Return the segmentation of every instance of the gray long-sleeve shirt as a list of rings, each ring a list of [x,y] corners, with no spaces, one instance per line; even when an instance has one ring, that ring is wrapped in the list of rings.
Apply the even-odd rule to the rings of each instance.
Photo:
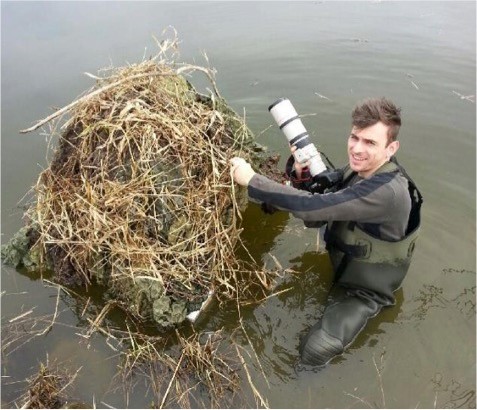
[[[278,209],[291,212],[294,216],[303,220],[307,226],[319,221],[354,221],[363,230],[381,239],[389,241],[396,241],[404,238],[411,208],[411,200],[408,189],[408,180],[398,172],[378,173],[365,180],[356,176],[350,180],[346,187],[337,192],[322,194],[315,194],[277,183],[259,174],[254,175],[249,183],[248,192],[250,199],[255,202],[267,203]]]

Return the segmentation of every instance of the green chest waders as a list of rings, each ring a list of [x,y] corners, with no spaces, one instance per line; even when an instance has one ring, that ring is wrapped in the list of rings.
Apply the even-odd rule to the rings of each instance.
[[[408,179],[409,191],[412,201],[411,212],[405,238],[392,242],[379,239],[363,231],[353,222],[334,222],[328,225],[325,237],[330,257],[334,268],[336,285],[344,289],[340,297],[327,305],[320,321],[312,327],[303,340],[300,347],[301,361],[306,364],[324,365],[337,355],[342,354],[345,348],[350,345],[366,324],[368,319],[377,315],[383,306],[389,306],[395,303],[394,293],[400,286],[408,270],[420,227],[420,210],[422,198],[414,183],[397,163],[389,162],[377,172],[400,172]],[[349,180],[351,176],[350,170],[345,176]]]

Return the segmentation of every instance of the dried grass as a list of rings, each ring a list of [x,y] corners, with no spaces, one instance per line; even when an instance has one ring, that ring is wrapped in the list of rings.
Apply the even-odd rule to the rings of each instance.
[[[126,393],[127,398],[134,387],[133,383],[145,378],[153,396],[153,408],[226,408],[231,406],[234,400],[241,392],[242,388],[239,375],[240,362],[232,347],[221,330],[215,332],[193,333],[188,336],[176,331],[175,340],[176,344],[171,347],[165,346],[165,339],[131,333],[129,338],[130,346],[128,354],[124,355],[122,364],[116,380],[119,389]]]
[[[239,370],[244,371],[257,406],[268,406],[254,384],[242,353],[234,342],[224,340],[222,331],[186,334],[182,330],[160,332],[159,336],[146,335],[139,330],[152,322],[169,328],[182,322],[187,313],[198,309],[211,292],[221,302],[236,302],[240,312],[240,306],[266,299],[276,274],[259,267],[240,240],[240,208],[246,196],[244,191],[235,186],[230,174],[229,159],[237,155],[247,158],[275,179],[281,178],[274,168],[279,157],[260,158],[256,153],[258,147],[250,130],[219,94],[211,68],[175,63],[178,41],[176,36],[158,43],[159,54],[140,63],[101,71],[102,76],[88,75],[96,80],[95,86],[79,98],[22,132],[29,132],[50,123],[50,140],[59,139],[50,164],[40,175],[34,189],[35,201],[27,212],[29,259],[53,270],[59,283],[80,299],[70,285],[90,286],[99,283],[108,289],[104,306],[94,307],[87,299],[81,314],[91,326],[79,335],[86,341],[96,332],[103,334],[111,348],[123,358],[118,377],[129,406],[129,394],[139,372],[146,377],[155,396],[154,407],[232,407],[240,388]],[[55,323],[58,313],[59,287],[55,313],[46,318],[29,319],[29,312],[22,313],[11,323],[9,349],[16,349],[36,337],[45,335]],[[107,317],[113,307],[121,307],[137,330],[111,328]],[[214,90],[208,96],[197,92],[185,76],[195,72],[205,74]],[[55,394],[61,381],[42,366],[39,379],[30,381]],[[24,335],[18,326],[32,322],[31,329]],[[50,403],[35,403],[39,406],[58,404],[53,393]],[[46,327],[40,332],[37,325],[45,323]],[[32,398],[28,397],[27,405],[33,405]]]
[[[65,368],[61,368],[57,365],[50,364],[47,357],[46,364],[40,363],[38,372],[26,380],[28,385],[25,394],[17,400],[21,403],[21,408],[42,409],[54,409],[65,408],[68,403],[68,390],[76,378],[81,368],[72,374],[67,372]]]
[[[229,159],[238,154],[257,162],[253,137],[242,119],[229,108],[218,92],[211,69],[187,64],[176,64],[170,55],[177,51],[177,38],[159,43],[160,51],[154,58],[122,68],[110,68],[106,76],[96,77],[96,86],[80,98],[23,132],[31,131],[67,113],[71,116],[63,126],[58,145],[49,167],[41,173],[35,186],[36,202],[29,210],[28,217],[36,231],[33,250],[55,271],[58,281],[66,285],[79,284],[85,286],[97,282],[107,285],[114,300],[138,319],[154,320],[164,326],[180,323],[187,313],[197,309],[211,290],[221,299],[249,299],[256,289],[266,289],[273,278],[268,272],[262,273],[260,280],[246,263],[238,260],[236,252],[241,243],[237,218],[239,198],[244,196],[234,186],[229,170]],[[210,80],[216,93],[208,96],[198,93],[185,78],[185,73],[204,72]]]

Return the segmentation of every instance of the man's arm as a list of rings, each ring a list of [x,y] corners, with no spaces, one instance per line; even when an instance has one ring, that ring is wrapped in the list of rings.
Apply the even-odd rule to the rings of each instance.
[[[382,173],[361,181],[340,191],[323,194],[315,194],[277,183],[265,177],[255,173],[249,164],[241,158],[233,158],[231,162],[232,168],[232,174],[236,182],[244,186],[248,186],[248,193],[251,200],[260,203],[267,203],[278,209],[290,212],[296,217],[308,222],[350,220],[363,223],[378,223],[389,222],[395,219],[407,218],[405,207],[400,207],[399,202],[404,199],[403,195],[395,195],[397,173]],[[402,191],[403,187],[399,187],[398,192]]]
[[[263,176],[256,174],[250,179],[248,186],[248,192],[250,199],[256,202],[266,202],[279,209],[290,212],[296,217],[306,221],[351,220],[364,223],[382,223],[388,221],[394,213],[395,205],[395,193],[389,182],[397,175],[394,173],[385,173],[376,175],[369,179],[363,180],[352,186],[337,192],[322,194],[314,194],[276,183]]]

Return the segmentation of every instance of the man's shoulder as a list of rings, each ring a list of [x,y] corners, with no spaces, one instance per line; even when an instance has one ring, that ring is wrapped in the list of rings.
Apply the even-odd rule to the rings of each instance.
[[[396,171],[374,174],[369,178],[352,181],[351,185],[348,186],[354,194],[359,197],[372,197],[375,203],[379,203],[387,207],[395,207],[397,204],[402,203],[406,204],[409,200],[408,180],[403,175]]]
[[[367,178],[362,178],[357,175],[350,180],[350,186],[353,186],[359,189],[373,190],[390,186],[394,185],[398,186],[403,184],[403,180],[401,179],[401,175],[396,171],[391,171],[389,172],[383,172],[374,174]]]
[[[396,196],[404,195],[409,196],[408,189],[408,179],[400,172],[397,170],[388,172],[376,174],[367,180],[371,182],[372,184],[385,187],[395,193]]]
[[[408,179],[403,175],[399,172],[397,172],[392,180],[391,179],[388,185],[393,192],[395,201],[395,206],[400,209],[403,209],[406,216],[410,210],[411,206],[411,198],[409,192],[409,186]]]

